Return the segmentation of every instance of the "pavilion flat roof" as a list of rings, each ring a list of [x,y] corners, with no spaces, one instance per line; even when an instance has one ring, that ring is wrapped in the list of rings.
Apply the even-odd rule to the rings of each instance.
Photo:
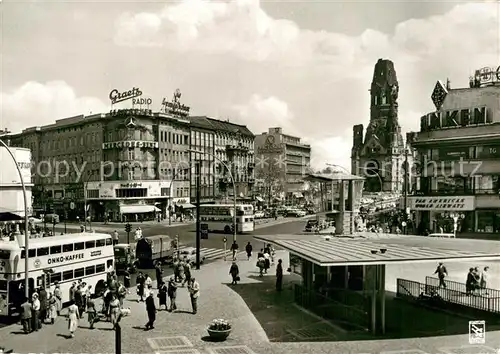
[[[500,259],[500,247],[478,250],[474,249],[472,240],[468,240],[468,246],[459,249],[451,247],[447,248],[445,243],[438,239],[426,238],[426,246],[416,246],[414,242],[405,241],[404,237],[398,238],[396,243],[390,238],[383,240],[347,239],[332,237],[326,241],[325,236],[313,235],[260,235],[253,237],[257,240],[272,244],[286,250],[315,264],[323,266],[358,265],[372,265],[427,262],[446,261],[454,261],[489,260]],[[380,249],[386,249],[386,253],[381,253]],[[377,250],[376,254],[372,254],[371,250]]]

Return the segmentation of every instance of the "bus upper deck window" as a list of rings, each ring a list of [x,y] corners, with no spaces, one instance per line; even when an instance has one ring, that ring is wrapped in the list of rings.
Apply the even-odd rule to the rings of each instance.
[[[79,250],[83,250],[84,248],[84,242],[78,242],[80,243],[75,243],[74,245],[74,249],[75,251]]]
[[[96,240],[96,247],[103,247],[105,244],[105,239],[98,239],[100,240]]]
[[[51,246],[50,248],[50,252],[51,256],[53,254],[58,254],[62,252],[62,248],[61,245],[57,245],[55,246]]]
[[[63,247],[63,252],[72,252],[74,248],[74,247],[73,243],[69,243],[71,244],[64,244]]]
[[[107,238],[106,241],[106,245],[108,246],[113,244],[112,239],[111,238]]]
[[[36,249],[29,249],[29,258],[32,258],[36,257]],[[21,253],[21,258],[24,259],[25,257],[25,250],[22,250]]]
[[[95,246],[95,241],[93,240],[91,241],[89,241],[85,242],[85,248],[87,249],[96,247]]]
[[[36,251],[37,257],[49,255],[49,247],[45,247],[37,249],[37,253]]]

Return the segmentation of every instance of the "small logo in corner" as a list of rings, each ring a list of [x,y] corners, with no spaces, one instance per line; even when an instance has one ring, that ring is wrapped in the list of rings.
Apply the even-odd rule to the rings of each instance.
[[[483,320],[479,321],[469,321],[469,344],[485,344],[485,339],[486,329],[485,322],[486,321]]]

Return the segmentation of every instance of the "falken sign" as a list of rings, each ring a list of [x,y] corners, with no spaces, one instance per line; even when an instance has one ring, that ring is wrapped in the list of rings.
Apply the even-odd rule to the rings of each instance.
[[[430,211],[471,211],[475,209],[475,197],[471,196],[462,196],[458,197],[410,197],[409,200],[410,210]]]

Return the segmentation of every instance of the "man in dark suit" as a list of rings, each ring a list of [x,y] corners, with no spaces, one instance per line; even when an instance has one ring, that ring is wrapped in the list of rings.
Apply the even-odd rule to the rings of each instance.
[[[156,310],[157,312],[153,295],[153,292],[151,291],[145,301],[146,309],[148,317],[148,322],[145,326],[146,330],[153,329],[154,329],[154,323],[156,319]]]

